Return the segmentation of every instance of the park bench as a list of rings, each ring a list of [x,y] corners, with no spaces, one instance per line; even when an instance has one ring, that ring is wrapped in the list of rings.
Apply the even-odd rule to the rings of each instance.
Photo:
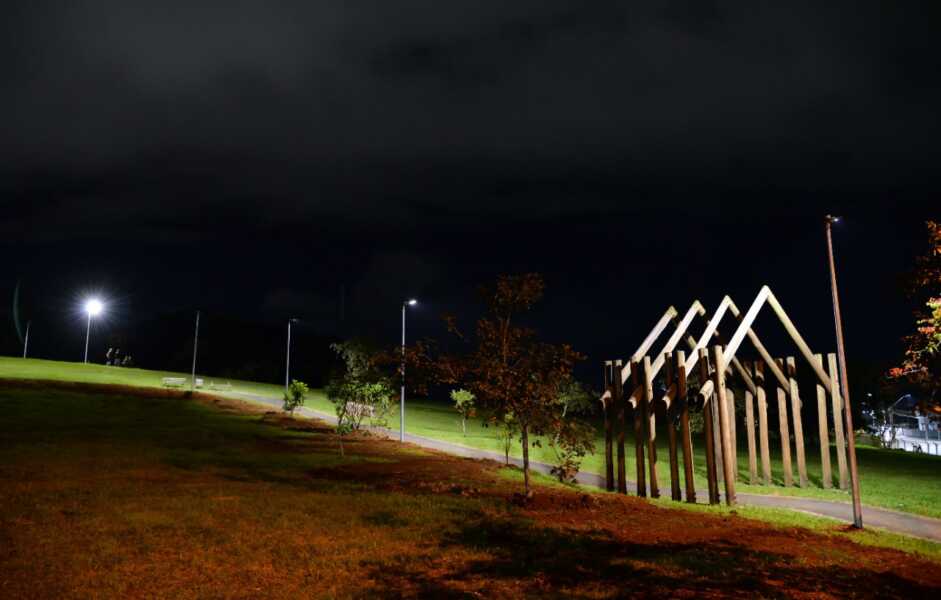
[[[223,383],[216,383],[210,380],[209,388],[213,390],[222,391],[232,391],[232,386],[229,382]]]
[[[196,378],[195,381],[195,386],[196,388],[200,388],[204,386],[204,380],[201,378]]]
[[[183,387],[186,382],[186,378],[170,377],[163,377],[162,382],[163,386],[168,387]]]

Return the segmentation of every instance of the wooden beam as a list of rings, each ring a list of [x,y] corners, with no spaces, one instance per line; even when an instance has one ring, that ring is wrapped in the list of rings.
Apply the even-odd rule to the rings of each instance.
[[[831,383],[830,392],[833,411],[836,449],[839,477],[839,486],[841,490],[846,490],[849,486],[846,449],[846,445],[843,422],[842,401],[839,391],[839,379],[836,355],[830,352],[827,356]]]
[[[709,504],[719,504],[719,495],[716,462],[716,450],[713,433],[715,425],[712,415],[712,408],[715,403],[715,399],[709,395],[703,408],[705,446]],[[710,378],[710,370],[707,352],[705,348],[701,348],[697,351],[701,354],[699,362],[700,370],[700,381]]]
[[[731,471],[734,478],[738,478],[738,465],[737,460],[738,456],[737,449],[737,424],[735,398],[734,389],[727,387],[726,389],[729,424],[730,444],[731,452],[729,456],[732,463]]]
[[[621,377],[621,373],[623,369],[621,360],[615,360],[613,378],[614,388],[615,404],[617,415],[617,444],[616,448],[617,464],[617,489],[619,493],[626,494],[625,441],[625,412],[626,408]]]
[[[793,474],[790,447],[790,437],[788,421],[788,415],[786,399],[787,394],[784,388],[776,387],[778,407],[779,427],[781,439],[783,474],[784,486],[789,487],[793,485]],[[783,360],[777,359],[779,369],[784,365]]]
[[[757,464],[757,450],[755,430],[754,397],[751,392],[745,391],[745,422],[748,450],[749,478],[749,485],[755,485],[758,483]]]
[[[670,470],[671,492],[671,499],[675,501],[681,501],[682,497],[679,476],[677,442],[677,438],[675,422],[676,410],[676,404],[666,407],[666,424],[668,435]],[[665,379],[667,385],[675,384],[674,377],[674,367],[672,353],[668,352],[663,356],[665,368]]]
[[[818,421],[818,436],[821,458],[822,484],[823,488],[828,489],[832,488],[832,476],[829,445],[829,436],[827,418],[827,393],[825,388],[818,382],[816,385]],[[815,358],[819,365],[823,366],[823,358],[821,354],[815,354]]]
[[[641,407],[644,402],[639,402],[633,409],[634,415],[635,461],[635,467],[636,491],[638,496],[646,498],[647,490],[645,468],[644,434],[643,423],[643,415]],[[636,386],[639,382],[640,376],[640,370],[638,361],[631,359],[631,371],[632,385]]]
[[[796,379],[796,364],[793,357],[787,357],[786,362],[790,388],[791,410],[793,422],[793,428],[798,469],[799,481],[799,487],[806,487],[808,483],[806,464],[805,447],[802,424],[802,404],[799,393],[798,386]]]
[[[649,356],[644,356],[642,364],[642,374],[645,392],[642,401],[642,410],[647,431],[648,457],[650,495],[653,499],[660,497],[657,469],[656,442],[656,419],[653,392],[652,365]]]
[[[759,443],[761,458],[762,470],[762,474],[764,485],[772,485],[772,474],[770,456],[770,446],[768,429],[767,406],[767,401],[765,389],[764,363],[761,361],[756,361],[755,366],[755,379],[758,393],[757,397],[759,420]]]
[[[694,476],[693,450],[689,418],[689,408],[687,398],[687,375],[685,367],[686,357],[682,350],[677,352],[676,359],[677,397],[680,403],[680,418],[685,487],[686,501],[690,503],[696,503],[696,496]]]
[[[723,350],[721,346],[713,346],[712,351],[712,358],[714,365],[713,373],[716,392],[716,401],[719,411],[724,473],[725,496],[727,505],[731,506],[736,503],[735,484],[735,476],[732,470],[734,462],[732,454],[730,419],[728,408],[727,390],[725,384],[725,366]]]
[[[626,367],[622,372],[622,384],[626,382],[632,375],[635,363],[640,364],[642,356],[646,355],[653,344],[659,337],[663,331],[678,314],[676,309],[671,305],[664,313],[631,357]]]

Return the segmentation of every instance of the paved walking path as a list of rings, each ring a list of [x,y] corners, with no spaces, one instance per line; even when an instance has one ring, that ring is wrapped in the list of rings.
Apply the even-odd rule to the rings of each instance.
[[[941,520],[923,516],[863,505],[863,526],[882,529],[896,533],[917,537],[941,543]],[[852,504],[792,496],[777,496],[737,493],[737,500],[742,504],[794,510],[851,523],[853,519]],[[489,459],[503,462],[506,458],[500,453],[460,445],[406,433],[405,440],[420,446],[470,458]],[[249,401],[268,405],[280,410],[282,400],[258,395],[231,391],[227,395]],[[582,485],[604,488],[604,477],[595,473],[579,472],[576,479]],[[302,416],[320,419],[332,423],[336,422],[336,416],[301,406],[296,412]],[[551,465],[531,460],[530,465],[533,470],[550,475]],[[398,432],[383,428],[370,428],[376,433],[397,438]],[[522,459],[510,456],[510,461],[517,466],[522,466]],[[704,491],[697,490],[697,498],[707,498],[708,494]],[[636,487],[633,482],[628,482],[628,490]]]

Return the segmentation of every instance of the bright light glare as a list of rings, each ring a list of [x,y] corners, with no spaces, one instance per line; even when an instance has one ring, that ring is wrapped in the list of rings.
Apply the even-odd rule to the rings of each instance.
[[[411,299],[407,301],[407,303],[409,306],[413,306],[417,304],[417,299]]]
[[[103,303],[99,300],[94,298],[88,300],[85,304],[85,309],[87,313],[91,316],[95,316],[99,315],[102,311],[104,307]]]

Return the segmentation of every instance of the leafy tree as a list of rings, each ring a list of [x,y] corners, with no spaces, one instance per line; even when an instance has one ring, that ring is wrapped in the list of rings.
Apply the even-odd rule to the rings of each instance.
[[[297,380],[292,380],[287,390],[283,396],[283,410],[293,415],[294,410],[299,406],[303,406],[306,396],[309,392],[309,387],[304,382]]]
[[[368,419],[373,425],[383,425],[391,410],[394,391],[388,379],[376,368],[373,356],[363,344],[353,341],[332,344],[331,348],[339,355],[345,366],[343,373],[330,379],[325,388],[328,399],[334,404],[337,417],[337,432],[340,442],[340,449],[343,454],[342,436],[346,434],[360,429],[364,421]]]
[[[593,428],[572,417],[589,413],[593,408],[598,394],[593,394],[584,386],[573,379],[563,384],[559,393],[558,401],[562,408],[560,420],[550,445],[555,457],[555,464],[550,471],[562,482],[573,482],[580,468],[581,463],[586,453],[592,449],[592,445],[585,442],[593,437]]]
[[[529,461],[529,451],[533,437],[544,436],[588,450],[592,447],[592,438],[584,433],[584,428],[570,426],[564,415],[567,409],[560,399],[561,392],[571,382],[574,365],[584,357],[566,344],[556,345],[540,341],[533,329],[519,325],[516,320],[542,298],[544,287],[543,279],[537,273],[499,277],[494,287],[482,290],[488,306],[486,314],[478,320],[471,351],[461,356],[442,357],[439,361],[440,371],[445,383],[464,383],[487,411],[489,420],[495,424],[504,424],[510,415],[520,438],[523,457],[524,489],[527,496],[531,496]],[[453,319],[449,319],[449,329],[461,339],[466,339],[457,327]]]
[[[463,435],[466,437],[466,423],[467,419],[476,416],[475,395],[469,391],[464,389],[456,389],[451,392],[451,398],[454,403],[455,408],[461,416],[462,430]]]
[[[910,293],[917,299],[919,308],[915,312],[915,331],[905,338],[906,345],[905,356],[901,366],[890,370],[890,377],[904,379],[924,390],[933,405],[941,402],[939,394],[941,390],[941,224],[928,220],[928,248],[926,254],[917,259],[916,268],[910,282]]]

